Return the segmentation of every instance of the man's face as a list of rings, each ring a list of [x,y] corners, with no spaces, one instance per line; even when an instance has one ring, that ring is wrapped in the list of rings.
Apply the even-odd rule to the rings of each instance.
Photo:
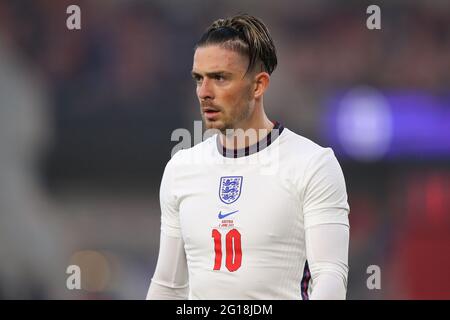
[[[192,75],[197,84],[196,91],[200,104],[202,117],[208,129],[217,129],[224,133],[226,129],[233,129],[242,127],[250,116],[252,112],[254,105],[253,87],[250,75],[245,75],[248,67],[248,58],[234,51],[215,45],[211,45],[197,48],[194,55]]]

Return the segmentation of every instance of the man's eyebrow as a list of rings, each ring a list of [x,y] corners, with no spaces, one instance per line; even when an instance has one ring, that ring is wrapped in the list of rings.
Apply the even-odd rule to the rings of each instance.
[[[192,78],[193,77],[199,77],[202,76],[198,73],[194,71],[191,71]]]
[[[211,72],[207,72],[204,74],[208,77],[213,77],[219,75],[224,76],[233,74],[230,72],[220,70],[218,71]],[[203,75],[197,72],[193,71],[192,70],[191,75],[194,77],[199,76],[197,77],[202,77]]]

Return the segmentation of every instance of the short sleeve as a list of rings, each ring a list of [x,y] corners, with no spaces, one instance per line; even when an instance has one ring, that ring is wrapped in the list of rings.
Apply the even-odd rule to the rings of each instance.
[[[312,156],[306,168],[304,183],[304,200],[303,205],[304,221],[305,229],[315,225],[335,223],[340,224],[349,225],[348,216],[350,210],[348,205],[346,188],[344,176],[341,168],[331,148],[323,148]]]
[[[176,197],[174,191],[175,166],[172,160],[168,162],[165,168],[161,182],[160,191],[161,222],[161,231],[167,235],[173,237],[181,237],[180,223],[179,216],[179,205]]]

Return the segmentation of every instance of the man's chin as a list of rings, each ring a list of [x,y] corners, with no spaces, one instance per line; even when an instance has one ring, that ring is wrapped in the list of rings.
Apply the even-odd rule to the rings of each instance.
[[[225,122],[220,119],[209,120],[204,117],[202,117],[203,119],[204,125],[207,130],[216,130],[220,131],[223,135],[227,134],[231,133],[228,131],[233,130],[234,130],[234,127],[229,123]]]
[[[203,118],[206,129],[212,129],[221,131],[226,129],[224,125],[221,121],[216,120],[214,121],[204,119]]]

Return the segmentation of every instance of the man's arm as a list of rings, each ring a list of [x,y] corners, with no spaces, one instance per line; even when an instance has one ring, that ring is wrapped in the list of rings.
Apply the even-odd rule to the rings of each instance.
[[[341,224],[323,224],[308,228],[305,232],[306,242],[307,258],[312,278],[312,293],[310,297],[311,300],[342,300],[346,299],[348,267],[349,226]]]
[[[147,295],[146,299],[188,299],[188,271],[179,217],[179,205],[176,194],[175,173],[176,167],[174,163],[176,157],[180,156],[181,150],[167,163],[162,179],[160,189],[161,223],[160,248],[157,265]]]
[[[188,272],[183,240],[178,237],[171,237],[162,232],[161,231],[160,247],[157,266],[148,291],[146,299],[149,300],[155,300],[188,299]]]
[[[340,166],[331,148],[325,148],[311,158],[305,178],[304,201],[304,216],[306,251],[307,258],[312,278],[311,299],[345,299],[346,295],[348,271],[349,223],[348,218],[349,208],[344,177]]]

